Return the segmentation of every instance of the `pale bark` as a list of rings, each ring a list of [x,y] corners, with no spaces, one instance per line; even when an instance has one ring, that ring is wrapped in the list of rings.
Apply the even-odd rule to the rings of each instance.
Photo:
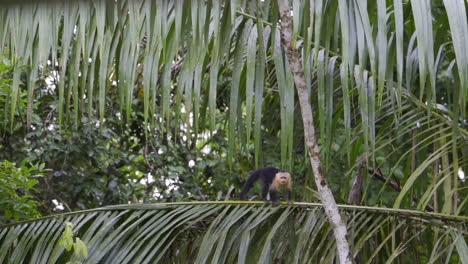
[[[292,46],[292,22],[290,16],[290,9],[287,0],[278,0],[281,22],[281,35],[283,44],[285,48],[290,65],[290,68],[293,75],[299,98],[303,121],[305,139],[316,183],[324,209],[333,229],[336,241],[338,254],[341,263],[352,263],[349,244],[347,237],[347,228],[343,221],[333,195],[329,187],[322,169],[322,165],[319,154],[319,148],[316,141],[314,124],[313,123],[312,108],[309,99],[309,94],[306,85],[299,52],[296,48]]]

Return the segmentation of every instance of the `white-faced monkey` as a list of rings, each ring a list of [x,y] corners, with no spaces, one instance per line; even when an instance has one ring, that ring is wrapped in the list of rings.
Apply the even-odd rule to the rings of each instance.
[[[263,201],[267,204],[270,202],[267,198],[267,193],[270,192],[270,199],[274,205],[278,205],[279,201],[277,198],[277,193],[281,187],[285,187],[287,194],[287,199],[288,203],[292,202],[291,199],[291,183],[292,185],[291,177],[289,173],[278,169],[273,167],[267,167],[258,170],[252,171],[249,177],[243,190],[240,195],[240,200],[246,200],[246,195],[249,190],[253,185],[253,183],[259,179],[262,181],[262,197]]]

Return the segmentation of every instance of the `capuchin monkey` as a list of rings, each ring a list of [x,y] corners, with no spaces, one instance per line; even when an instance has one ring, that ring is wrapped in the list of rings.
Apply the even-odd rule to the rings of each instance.
[[[252,171],[243,190],[240,195],[240,200],[246,200],[246,195],[249,190],[253,185],[253,183],[259,179],[262,181],[262,198],[264,202],[268,205],[270,201],[267,198],[267,193],[270,192],[270,199],[274,205],[279,205],[280,201],[277,199],[277,193],[281,187],[285,187],[287,194],[287,202],[291,204],[291,177],[289,173],[278,169],[273,167],[268,167],[253,171]]]

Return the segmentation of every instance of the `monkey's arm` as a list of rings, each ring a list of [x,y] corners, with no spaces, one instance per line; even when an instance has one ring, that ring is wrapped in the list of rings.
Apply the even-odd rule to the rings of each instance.
[[[291,189],[287,189],[287,202],[289,203],[293,203],[293,201],[291,199]]]
[[[273,190],[270,190],[270,199],[273,203],[273,206],[278,206],[280,203],[279,199],[277,197],[277,191]]]

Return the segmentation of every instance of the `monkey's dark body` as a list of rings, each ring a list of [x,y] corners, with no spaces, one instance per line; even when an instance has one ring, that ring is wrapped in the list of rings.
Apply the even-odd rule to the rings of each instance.
[[[253,185],[259,178],[262,182],[262,198],[268,205],[269,201],[267,198],[268,191],[270,194],[270,200],[274,202],[274,204],[279,204],[277,197],[277,193],[279,190],[272,185],[275,178],[278,173],[286,173],[286,172],[273,167],[268,167],[253,171],[252,171],[250,176],[247,181],[245,186],[240,195],[240,200],[246,200],[246,195],[249,190]],[[287,191],[287,199],[289,203],[291,200],[291,189],[286,187]]]

